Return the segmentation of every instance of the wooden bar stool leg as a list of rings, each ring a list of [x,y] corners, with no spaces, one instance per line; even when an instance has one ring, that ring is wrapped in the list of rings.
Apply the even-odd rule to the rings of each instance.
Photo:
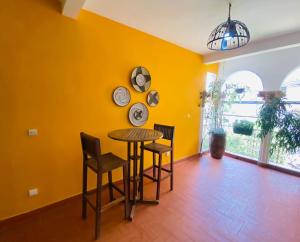
[[[155,180],[156,176],[156,166],[155,168],[156,162],[156,155],[153,151],[153,177]]]
[[[170,188],[171,192],[173,190],[174,178],[173,176],[174,172],[174,162],[173,149],[171,152],[170,170],[171,171],[170,182]]]
[[[160,152],[159,157],[158,171],[157,186],[156,200],[159,200],[160,194],[160,189],[161,175],[161,171],[162,159],[162,155]]]
[[[95,234],[95,240],[96,240],[100,237],[101,213],[101,202],[102,184],[102,175],[99,171],[97,174],[97,181],[96,198],[96,215]]]
[[[86,219],[87,213],[87,197],[86,199],[87,191],[87,166],[84,162],[83,164],[83,176],[82,193],[82,218],[85,219]]]
[[[141,147],[140,162],[140,199],[143,200],[143,184],[144,178],[143,180],[144,174],[144,142],[141,142]]]
[[[108,171],[108,175],[109,187],[109,195],[110,201],[111,203],[114,199],[113,194],[112,179],[112,171]]]
[[[127,175],[127,180],[128,192],[128,196],[129,200],[131,199],[130,192],[130,182],[131,166],[131,158],[130,160],[131,152],[131,144],[129,141],[127,144],[127,163],[128,161],[127,168],[128,168]]]
[[[133,168],[133,194],[132,205],[131,210],[130,219],[133,220],[134,213],[135,211],[136,201],[138,180],[137,179],[137,171],[138,151],[137,152],[138,147],[138,143],[136,142],[134,142],[134,151]]]
[[[124,164],[123,167],[123,182],[124,188],[125,204],[125,218],[126,220],[129,216],[129,202],[128,185],[128,164]]]
[[[133,176],[133,201],[134,205],[136,203],[137,187],[137,167],[138,163],[137,165],[138,147],[137,142],[134,142],[134,162],[133,167],[134,165],[133,170],[134,168],[133,174],[134,178]]]

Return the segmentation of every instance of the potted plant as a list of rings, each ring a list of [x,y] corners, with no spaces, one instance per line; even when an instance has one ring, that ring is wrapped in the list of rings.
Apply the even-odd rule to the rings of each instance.
[[[237,94],[241,94],[245,92],[246,91],[245,87],[239,87],[235,89],[235,91]]]
[[[223,156],[225,152],[226,142],[226,134],[224,129],[222,128],[217,128],[213,130],[211,130],[210,135],[210,144],[209,142],[210,152],[211,156],[216,159],[221,159]]]
[[[275,139],[273,139],[273,143],[271,145],[270,154],[272,154],[275,149],[279,148],[287,152],[292,153],[296,153],[300,148],[300,115],[295,112],[287,110],[286,105],[287,105],[283,97],[272,97],[271,99],[265,102],[260,110],[257,122],[257,124],[260,129],[258,136],[262,139],[268,134],[273,134]]]
[[[236,86],[224,83],[225,82],[219,79],[212,82],[209,86],[206,97],[207,108],[207,112],[209,115],[209,130],[210,137],[209,141],[210,153],[212,157],[217,159],[221,159],[225,151],[226,143],[226,133],[223,128],[223,124],[226,120],[224,118],[224,113],[231,105],[233,101],[235,101],[238,96],[235,90]]]
[[[254,124],[253,122],[246,120],[236,120],[233,125],[233,132],[237,134],[245,135],[250,136],[253,134]]]

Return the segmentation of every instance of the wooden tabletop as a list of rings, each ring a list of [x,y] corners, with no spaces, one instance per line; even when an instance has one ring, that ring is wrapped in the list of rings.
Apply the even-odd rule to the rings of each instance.
[[[159,139],[163,137],[163,133],[159,131],[151,129],[137,128],[131,128],[127,129],[121,129],[112,131],[108,133],[108,137],[109,137],[116,140],[123,141],[136,142],[151,141]]]

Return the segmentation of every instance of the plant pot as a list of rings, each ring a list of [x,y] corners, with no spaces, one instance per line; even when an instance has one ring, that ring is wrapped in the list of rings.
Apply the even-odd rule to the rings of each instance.
[[[211,157],[215,158],[216,159],[221,159],[223,156],[225,151],[226,143],[226,135],[224,134],[220,134],[212,133],[210,137],[210,151]]]
[[[245,92],[245,88],[236,88],[235,91],[237,94],[241,94]]]

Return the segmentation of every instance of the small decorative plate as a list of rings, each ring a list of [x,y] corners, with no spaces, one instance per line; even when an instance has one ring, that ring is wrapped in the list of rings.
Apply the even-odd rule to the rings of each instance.
[[[147,91],[150,87],[151,83],[151,77],[147,69],[143,67],[136,67],[133,71],[131,77],[131,82],[135,90],[136,90],[139,92],[143,92]]]
[[[129,111],[129,119],[132,125],[137,126],[141,126],[145,124],[148,119],[148,110],[146,106],[142,103],[136,103],[132,105]]]
[[[127,88],[120,86],[116,88],[113,93],[113,99],[115,103],[119,106],[125,106],[129,103],[131,98],[129,90]]]
[[[147,101],[148,105],[152,107],[156,106],[159,102],[159,93],[157,91],[153,90],[149,92],[147,96]]]

